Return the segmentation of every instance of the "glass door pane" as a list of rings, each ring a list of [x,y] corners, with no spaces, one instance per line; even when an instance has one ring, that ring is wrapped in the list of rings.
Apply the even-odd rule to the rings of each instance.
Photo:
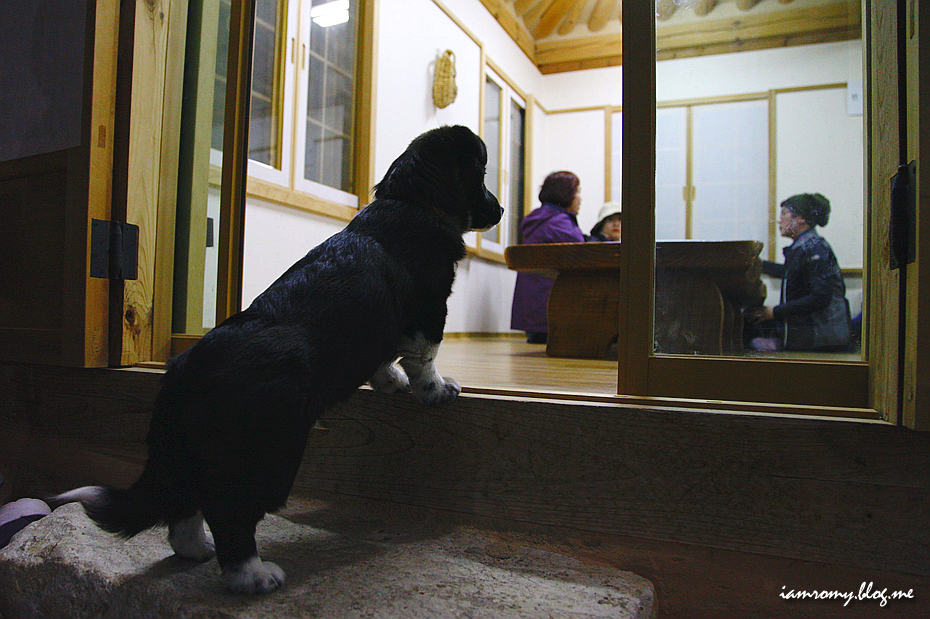
[[[838,2],[815,13],[798,3],[764,2],[731,5],[673,0],[656,4],[656,147],[654,337],[646,372],[647,392],[656,395],[750,401],[866,406],[867,370],[859,344],[865,237],[863,75],[863,41],[859,3]],[[828,12],[835,27],[828,34],[821,12]],[[846,386],[842,394],[826,387],[838,380]],[[731,19],[732,28],[719,29],[721,19]]]
[[[175,272],[173,297],[172,334],[201,335],[215,325],[218,253],[216,240],[219,232],[220,196],[219,188],[222,158],[226,79],[230,17],[230,0],[199,0],[189,3],[189,32],[200,32],[200,40],[188,38],[185,62],[185,88],[183,99],[181,141],[175,247]]]

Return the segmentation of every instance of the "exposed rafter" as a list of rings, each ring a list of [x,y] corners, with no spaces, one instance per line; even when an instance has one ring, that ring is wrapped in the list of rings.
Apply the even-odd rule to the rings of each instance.
[[[602,30],[607,23],[616,3],[616,0],[596,0],[595,4],[588,22],[588,29],[592,32],[598,32]]]

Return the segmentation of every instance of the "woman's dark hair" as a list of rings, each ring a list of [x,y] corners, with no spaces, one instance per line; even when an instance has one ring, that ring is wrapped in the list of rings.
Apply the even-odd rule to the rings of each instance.
[[[539,193],[539,198],[540,202],[554,204],[563,208],[568,208],[572,203],[577,192],[580,182],[576,175],[568,171],[559,171],[551,173],[547,176],[543,183]]]
[[[812,194],[798,194],[790,197],[781,203],[781,206],[786,208],[797,216],[802,217],[811,227],[818,226],[826,226],[829,220],[831,209],[829,200],[824,195],[817,193]]]

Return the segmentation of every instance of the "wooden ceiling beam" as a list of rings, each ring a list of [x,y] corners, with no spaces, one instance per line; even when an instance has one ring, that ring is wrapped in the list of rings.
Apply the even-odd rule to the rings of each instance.
[[[505,6],[503,0],[480,0],[485,7],[533,63],[536,64],[535,51],[536,44],[532,35],[522,22]]]
[[[576,6],[584,6],[584,2],[579,2],[575,0],[556,0],[542,15],[539,22],[533,32],[534,37],[538,40],[549,36],[564,20],[571,9]]]
[[[598,0],[589,18],[588,27],[591,32],[597,32],[603,29],[609,19],[610,15],[613,11],[616,0]]]
[[[725,19],[690,20],[657,27],[658,59],[663,59],[715,54],[855,39],[861,37],[861,17],[858,10],[850,5],[850,0],[837,0],[831,3],[807,8],[791,8],[769,12],[756,12]],[[555,31],[563,35],[570,34],[582,20],[586,7],[595,2],[587,27],[593,31],[603,28],[622,0],[507,0],[480,0],[543,74],[617,65],[622,64],[621,34],[565,38],[552,36]],[[656,0],[657,19],[665,21],[677,10],[676,0]],[[705,15],[713,10],[720,0],[699,0],[695,7],[696,13]],[[748,12],[763,0],[735,0],[738,9]],[[523,10],[524,18],[514,13],[515,9]],[[778,0],[785,5],[793,0]]]
[[[830,40],[847,40],[860,36],[860,14],[856,11],[850,11],[847,3],[843,1],[816,7],[741,17],[737,19],[727,19],[702,22],[697,29],[694,24],[657,27],[657,46],[659,59],[687,56],[701,55],[694,50],[713,49],[717,51],[704,53],[718,53],[748,49],[760,49],[798,44],[800,40],[817,43],[818,37],[826,37]]]
[[[696,15],[703,17],[708,15],[715,7],[717,3],[717,0],[698,0],[694,7],[694,11]]]
[[[759,0],[736,0],[736,5],[739,9],[743,11],[747,11],[751,9],[761,1]]]
[[[576,1],[572,4],[572,8],[558,28],[558,33],[564,35],[569,34],[573,29],[580,19],[587,2]]]
[[[538,43],[536,49],[537,61],[541,69],[543,65],[578,61],[582,59],[601,59],[611,57],[620,56],[622,51],[622,37],[618,34],[601,35],[576,38]]]
[[[535,30],[541,18],[542,14],[552,6],[555,2],[555,0],[540,0],[532,8],[523,15],[523,19],[526,26],[531,32]]]
[[[532,9],[539,0],[514,0],[513,5],[514,10],[517,15],[523,16],[527,12]]]

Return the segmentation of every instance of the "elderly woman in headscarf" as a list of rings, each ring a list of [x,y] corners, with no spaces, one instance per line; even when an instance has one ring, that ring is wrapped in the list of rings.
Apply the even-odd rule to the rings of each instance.
[[[842,273],[834,253],[828,242],[816,232],[816,227],[828,225],[830,213],[830,201],[819,193],[794,195],[782,202],[778,225],[780,234],[792,240],[792,244],[784,250],[785,264],[763,262],[763,273],[782,279],[780,304],[762,307],[748,313],[749,322],[764,328],[763,334],[750,340],[750,348],[767,351],[783,349],[809,351],[837,351],[848,350],[850,342],[850,314]]]
[[[616,242],[621,240],[621,218],[622,208],[620,203],[615,201],[608,201],[601,208],[598,214],[598,221],[591,230],[591,235],[585,239],[589,242]]]

